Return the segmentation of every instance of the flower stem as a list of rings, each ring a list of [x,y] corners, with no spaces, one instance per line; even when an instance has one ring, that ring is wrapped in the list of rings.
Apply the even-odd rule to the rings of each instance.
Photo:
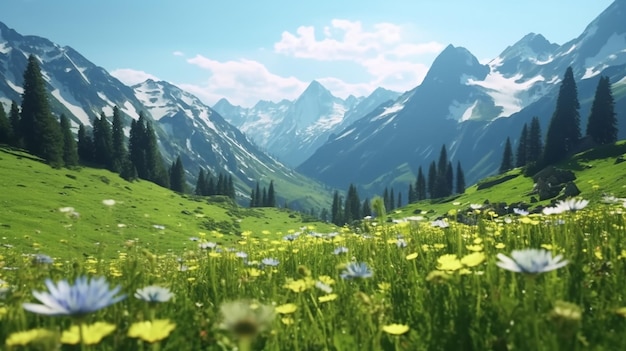
[[[241,351],[251,351],[252,338],[248,337],[241,337],[238,344],[238,350]]]
[[[81,351],[86,351],[86,346],[84,336],[84,323],[81,321],[79,324],[79,337],[80,341]]]

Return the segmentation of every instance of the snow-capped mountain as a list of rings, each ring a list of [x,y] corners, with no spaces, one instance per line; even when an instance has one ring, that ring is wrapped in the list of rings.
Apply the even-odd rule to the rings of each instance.
[[[568,66],[572,66],[577,82],[580,102],[581,130],[585,128],[590,106],[600,73],[609,76],[614,85],[614,94],[620,129],[619,138],[626,138],[626,20],[626,1],[615,2],[593,21],[578,38],[562,45],[551,43],[539,34],[531,33],[509,47],[487,64],[482,64],[466,49],[450,45],[436,58],[422,84],[350,125],[333,137],[296,169],[335,187],[344,188],[355,182],[377,194],[386,186],[396,186],[404,192],[408,187],[407,179],[411,179],[420,165],[426,170],[430,162],[435,159],[442,144],[447,144],[449,155],[454,162],[461,160],[467,181],[471,183],[497,171],[504,142],[508,136],[515,143],[519,137],[522,126],[534,116],[539,116],[544,134],[555,107],[556,97],[561,78]]]
[[[254,140],[256,144],[286,164],[295,167],[306,159],[334,133],[350,122],[362,117],[383,102],[395,98],[399,94],[383,89],[378,89],[367,98],[358,98],[351,96],[344,100],[335,96],[318,82],[314,80],[301,95],[294,101],[284,100],[278,103],[263,101],[258,102],[254,107],[247,109],[232,105],[223,98],[213,107],[229,121]]]
[[[122,112],[128,127],[130,119],[138,119],[141,110],[153,124],[162,154],[168,162],[180,154],[187,174],[187,180],[193,182],[201,167],[210,169],[213,173],[230,172],[235,180],[235,186],[242,198],[248,195],[250,188],[256,181],[267,182],[274,179],[279,200],[288,200],[292,208],[319,209],[326,206],[332,195],[314,181],[291,170],[261,151],[238,130],[194,96],[168,83],[149,80],[132,88],[123,84],[102,68],[97,66],[71,48],[58,45],[38,36],[23,36],[0,22],[0,103],[7,112],[12,100],[21,103],[23,76],[29,55],[33,54],[39,59],[43,77],[47,83],[52,111],[57,116],[64,112],[72,121],[75,128],[80,124],[91,126],[91,121],[102,112],[107,116],[112,116],[113,107],[118,106]],[[306,196],[306,192],[313,190],[327,198]],[[308,184],[310,189],[305,189],[301,184]]]
[[[4,105],[5,111],[13,99],[20,104],[23,91],[23,74],[27,65],[28,55],[33,54],[39,58],[43,76],[48,85],[51,96],[51,105],[56,114],[64,113],[73,121],[74,127],[80,123],[90,127],[92,119],[103,112],[108,115],[112,115],[112,108],[117,105],[128,117],[138,118],[138,111],[142,109],[141,103],[135,98],[132,89],[110,75],[102,68],[95,65],[69,46],[61,46],[41,37],[35,36],[23,36],[0,22],[0,102]]]

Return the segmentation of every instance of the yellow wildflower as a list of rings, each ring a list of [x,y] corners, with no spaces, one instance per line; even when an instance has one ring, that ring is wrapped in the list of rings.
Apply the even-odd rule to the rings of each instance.
[[[461,261],[462,264],[468,267],[474,267],[480,264],[485,261],[485,257],[484,253],[480,252],[476,252],[467,255],[462,258]]]
[[[406,256],[407,261],[408,260],[413,260],[417,258],[418,257],[418,253],[416,252],[413,253]]]
[[[331,301],[336,300],[338,296],[336,295],[338,294],[329,294],[327,295],[326,295],[318,297],[318,301],[321,303],[323,303]]]
[[[281,314],[289,314],[294,313],[297,309],[297,305],[296,305],[292,303],[288,303],[286,304],[285,304],[275,307],[275,311]]]
[[[454,271],[462,268],[463,266],[461,262],[457,257],[455,254],[445,254],[438,258],[438,264],[437,269],[445,271]]]
[[[389,334],[394,335],[401,335],[409,331],[409,327],[408,325],[398,324],[389,324],[391,325],[386,325],[382,327],[383,331]]]
[[[151,343],[162,340],[168,337],[175,328],[176,324],[171,322],[169,319],[156,319],[158,320],[150,321],[138,322],[131,325],[128,332],[128,336],[132,338],[139,338],[144,341]]]
[[[10,334],[5,343],[8,347],[22,346],[26,346],[31,343],[38,342],[45,342],[46,340],[50,340],[55,341],[54,343],[58,342],[58,336],[55,332],[41,328],[33,329],[26,331],[21,332],[17,332]]]
[[[83,325],[83,331],[84,343],[87,345],[93,345],[97,344],[105,337],[110,334],[116,329],[116,325],[103,322],[97,322],[90,325]],[[69,330],[63,332],[61,338],[61,343],[74,345],[80,343],[80,330],[78,325],[72,325]]]

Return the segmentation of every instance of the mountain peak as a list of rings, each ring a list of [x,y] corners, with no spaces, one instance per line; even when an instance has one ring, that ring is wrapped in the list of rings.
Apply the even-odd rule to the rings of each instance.
[[[511,46],[509,46],[499,55],[502,60],[528,61],[526,60],[535,61],[546,61],[559,47],[559,45],[548,41],[543,35],[534,33],[531,32]]]
[[[217,101],[217,102],[213,107],[213,109],[217,110],[225,108],[234,108],[235,106],[229,100],[225,98],[222,98]]]
[[[464,47],[456,47],[450,44],[436,57],[424,80],[424,83],[439,82],[451,82],[455,81],[460,82],[460,78],[465,75],[474,77],[482,80],[489,72],[489,67],[485,65],[480,64],[476,57]]]

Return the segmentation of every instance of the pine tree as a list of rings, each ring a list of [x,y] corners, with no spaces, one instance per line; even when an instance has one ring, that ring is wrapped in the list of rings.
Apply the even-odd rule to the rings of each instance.
[[[262,205],[262,195],[259,182],[257,182],[256,185],[255,192],[254,207],[261,207]]]
[[[11,125],[3,106],[0,102],[0,144],[9,144],[13,138]]]
[[[93,129],[94,157],[96,163],[112,171],[112,138],[110,125],[102,111],[100,118],[95,117],[93,121]]]
[[[345,200],[344,213],[344,221],[347,223],[351,223],[352,221],[361,219],[361,204],[356,187],[352,184],[350,184],[347,195]]]
[[[152,127],[151,123],[147,122],[146,125],[146,145],[145,143],[146,166],[148,170],[149,180],[163,187],[169,188],[169,179],[160,151],[159,151],[155,132]]]
[[[12,139],[9,144],[17,148],[23,147],[23,140],[21,132],[21,118],[18,104],[14,101],[12,101],[10,110],[9,114],[9,118],[12,132]]]
[[[437,196],[436,188],[437,176],[437,169],[436,165],[434,161],[432,161],[429,167],[428,178],[428,191],[430,198],[436,198]]]
[[[507,137],[505,144],[505,147],[503,153],[501,164],[499,169],[499,173],[501,174],[506,172],[512,169],[513,168],[512,149],[511,145],[510,138]]]
[[[115,172],[119,172],[122,164],[126,157],[126,150],[124,142],[124,132],[123,130],[124,126],[123,122],[119,108],[116,105],[113,109],[112,134],[112,170]]]
[[[598,144],[610,144],[617,142],[617,121],[614,106],[614,100],[611,89],[609,77],[601,77],[597,86],[586,130],[586,135],[592,138],[593,141]]]
[[[439,159],[437,164],[435,180],[434,187],[434,193],[433,198],[438,198],[445,197],[451,195],[452,189],[452,182],[449,178],[448,172],[448,168],[449,162],[447,156],[446,146],[444,144],[441,149]]]
[[[80,162],[84,164],[94,162],[94,146],[92,137],[87,133],[83,124],[80,124],[77,135],[77,150]]]
[[[138,121],[132,120],[131,123],[128,146],[129,153],[129,157],[137,171],[140,179],[148,180],[149,178],[146,160],[146,144],[145,117],[141,111],[140,113]]]
[[[221,195],[225,195],[226,193],[226,183],[224,175],[221,172],[218,174],[218,178],[216,186],[216,194]],[[264,203],[260,204],[263,205],[264,205]]]
[[[45,83],[40,70],[38,61],[34,55],[29,55],[28,64],[24,74],[24,84],[23,89],[20,125],[21,133],[24,143],[25,148],[30,152],[47,160],[49,164],[55,167],[59,167],[63,165],[62,153],[63,155],[62,135],[58,122],[52,115],[49,104]]]
[[[334,191],[333,199],[331,207],[331,223],[332,223],[339,226],[344,224],[342,216],[342,212],[341,199],[338,191]]]
[[[390,211],[395,209],[395,201],[394,190],[392,187],[389,194],[389,206],[386,206],[387,209],[388,207]]]
[[[465,186],[466,188],[464,173],[461,166],[460,161],[457,162],[456,181],[456,192],[459,194],[463,194],[465,191]]]
[[[267,196],[267,188],[264,186],[262,189],[262,198],[261,203],[263,204],[260,206],[264,207],[267,207],[268,202],[267,201],[268,197]]]
[[[546,138],[546,143],[543,156],[543,164],[548,165],[555,164],[562,160],[575,150],[581,136],[580,127],[579,104],[576,85],[573,74],[572,68],[568,67],[560,87],[555,110],[550,122]]]
[[[423,200],[427,198],[426,185],[426,180],[423,173],[421,165],[418,170],[418,174],[417,177],[415,190],[416,194],[416,200],[418,201]]]
[[[449,161],[446,170],[446,196],[448,196],[452,195],[453,191],[454,184],[454,180],[453,167],[451,161]]]
[[[138,179],[137,169],[136,169],[134,165],[130,159],[127,154],[122,163],[120,173],[120,177],[128,181],[133,181],[137,179]]]
[[[194,194],[199,196],[203,196],[206,188],[206,181],[204,169],[200,168],[200,170],[197,178],[196,185],[194,190]]]
[[[207,171],[206,178],[205,176],[207,186],[205,191],[204,194],[206,196],[216,195],[216,186],[214,177],[208,169]]]
[[[268,207],[276,207],[276,199],[274,185],[273,180],[271,180],[269,185],[268,192]]]
[[[399,191],[397,199],[397,203],[396,208],[398,208],[402,207],[402,193],[400,192]]]
[[[532,118],[531,124],[528,135],[527,143],[526,164],[534,163],[539,162],[543,151],[542,135],[541,130],[539,119],[537,116]]]
[[[170,189],[177,192],[181,193],[185,193],[186,182],[185,177],[185,173],[181,158],[178,156],[171,169],[170,176]]]
[[[228,175],[227,180],[227,196],[232,199],[235,200],[236,195],[233,178],[232,175]],[[274,202],[275,204],[275,200],[274,198]]]
[[[408,194],[408,204],[416,202],[416,193],[413,187],[413,183],[409,183],[409,186],[407,194]]]
[[[361,211],[361,215],[364,217],[368,216],[372,216],[372,212],[369,199],[367,197],[363,202],[362,208]]]
[[[390,208],[389,201],[390,203],[389,195],[389,191],[387,187],[385,187],[383,193],[383,197],[382,197],[385,207],[386,208]]]
[[[62,132],[63,138],[63,160],[66,167],[70,168],[78,166],[79,160],[78,152],[77,148],[77,144],[71,131],[69,119],[63,114],[60,117],[60,128]]]
[[[528,140],[528,130],[526,122],[522,129],[522,131],[519,139],[518,144],[516,155],[516,167],[524,167],[527,162]]]

